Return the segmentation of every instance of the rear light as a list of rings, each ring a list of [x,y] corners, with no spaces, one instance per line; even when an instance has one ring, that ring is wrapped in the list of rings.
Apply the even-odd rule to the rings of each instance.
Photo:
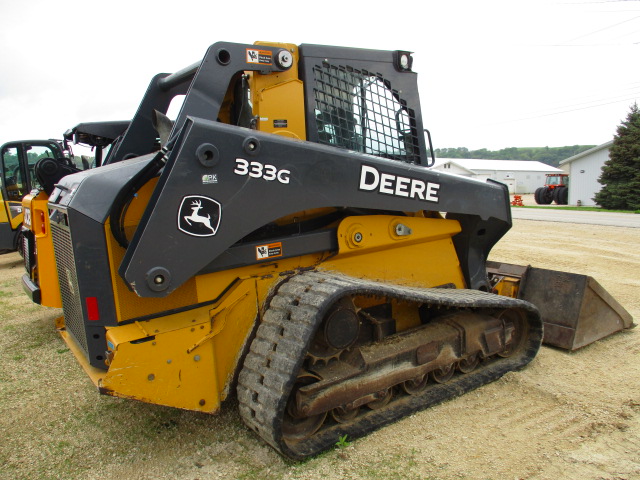
[[[97,297],[86,297],[86,301],[87,317],[89,321],[99,321],[99,313],[98,306]]]
[[[29,225],[34,233],[39,237],[46,235],[46,223],[45,212],[38,209],[33,209],[33,216],[29,215],[30,219]]]

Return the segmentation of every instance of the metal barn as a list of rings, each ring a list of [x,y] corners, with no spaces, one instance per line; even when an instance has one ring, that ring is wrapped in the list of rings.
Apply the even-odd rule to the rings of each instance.
[[[570,175],[569,192],[568,200],[570,205],[576,205],[591,206],[596,205],[593,199],[595,195],[603,186],[597,181],[601,174],[601,169],[604,164],[609,158],[609,150],[614,141],[610,141],[605,143],[564,160],[560,162],[560,166]]]
[[[550,173],[561,173],[562,170],[538,161],[504,160],[462,159],[451,159],[439,158],[432,168],[436,170],[479,179],[483,180],[489,178],[507,184],[510,194],[527,194],[535,192],[536,188],[543,186],[545,182],[545,174]]]

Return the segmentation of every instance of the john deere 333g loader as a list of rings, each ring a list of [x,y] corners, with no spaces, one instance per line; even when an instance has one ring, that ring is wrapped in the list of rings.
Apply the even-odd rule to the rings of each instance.
[[[523,270],[509,276],[497,269],[488,274],[486,260],[492,247],[512,225],[507,187],[491,181],[485,183],[427,169],[429,145],[425,138],[411,53],[308,45],[219,43],[212,45],[201,63],[176,73],[156,77],[145,98],[170,92],[187,94],[176,122],[155,132],[143,104],[118,147],[119,161],[63,178],[49,199],[51,226],[64,312],[59,330],[101,393],[205,412],[215,412],[235,390],[244,422],[280,453],[301,459],[334,445],[340,436],[358,437],[420,409],[461,394],[525,366],[535,355],[542,341],[542,320],[535,305],[516,297]],[[162,139],[162,150],[152,151],[157,135]],[[504,295],[489,293],[499,285]]]

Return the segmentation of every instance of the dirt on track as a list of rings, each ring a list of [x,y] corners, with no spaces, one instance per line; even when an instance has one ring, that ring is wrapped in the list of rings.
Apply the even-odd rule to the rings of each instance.
[[[0,479],[80,478],[195,479],[233,478],[288,479],[609,479],[640,479],[640,328],[622,332],[572,353],[544,346],[530,366],[463,396],[411,416],[366,437],[302,463],[285,461],[243,426],[233,399],[225,404],[220,414],[212,416],[100,396],[53,329],[53,319],[62,312],[31,304],[18,285],[23,268],[18,254],[0,256],[0,455]],[[593,275],[639,322],[640,316],[640,229],[515,220],[514,227],[491,253],[493,260]]]

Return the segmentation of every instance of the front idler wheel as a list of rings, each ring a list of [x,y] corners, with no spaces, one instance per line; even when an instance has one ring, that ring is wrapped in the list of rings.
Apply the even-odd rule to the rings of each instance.
[[[503,351],[497,354],[501,357],[506,358],[511,356],[522,348],[522,346],[528,335],[527,324],[522,311],[513,309],[509,309],[500,313],[499,317],[502,321],[505,334],[505,347]]]

